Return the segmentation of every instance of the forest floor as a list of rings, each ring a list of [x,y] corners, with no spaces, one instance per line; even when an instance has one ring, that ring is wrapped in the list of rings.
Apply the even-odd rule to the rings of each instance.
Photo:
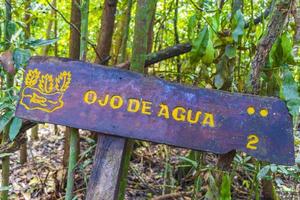
[[[157,145],[145,142],[139,142],[133,153],[129,171],[126,195],[126,200],[142,200],[146,199],[159,200],[166,200],[177,199],[179,200],[204,199],[207,188],[211,179],[211,171],[216,164],[217,156],[206,152],[204,159],[206,166],[197,174],[189,167],[188,172],[181,159],[187,155],[188,151],[184,149],[174,148],[164,145]],[[28,162],[20,166],[19,159],[19,152],[17,152],[11,157],[10,166],[11,173],[10,180],[11,185],[10,192],[10,199],[26,200],[57,199],[64,199],[65,177],[65,170],[62,165],[63,153],[63,127],[59,127],[60,133],[54,134],[53,125],[40,125],[39,132],[39,140],[34,141],[29,138],[28,143]],[[92,158],[95,148],[95,142],[89,138],[89,133],[85,131],[80,131],[81,143],[81,155],[76,172],[75,183],[75,192],[78,197],[74,199],[83,199],[91,169]],[[251,178],[242,167],[236,166],[231,187],[233,199],[254,199],[249,195]],[[281,197],[281,199],[300,199],[300,183],[291,177],[280,174],[277,178],[276,185],[277,192]],[[201,185],[197,193],[194,193],[194,185],[196,177],[200,177]],[[29,137],[31,133],[27,133]]]

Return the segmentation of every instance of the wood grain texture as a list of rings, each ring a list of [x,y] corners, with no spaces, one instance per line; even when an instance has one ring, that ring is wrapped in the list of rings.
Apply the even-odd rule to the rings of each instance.
[[[206,89],[194,88],[172,83],[153,77],[146,77],[140,74],[119,69],[64,59],[37,57],[31,60],[26,72],[32,75],[34,70],[40,70],[40,77],[37,82],[44,79],[49,83],[47,88],[42,87],[43,83],[30,86],[31,82],[27,81],[21,92],[21,103],[17,108],[17,116],[30,120],[46,122],[106,133],[111,135],[143,140],[172,145],[192,149],[212,152],[221,154],[236,150],[245,152],[261,160],[282,164],[294,164],[294,150],[292,128],[292,121],[284,102],[276,98],[235,93]],[[69,82],[57,77],[66,78],[68,74],[72,76],[69,87],[51,87],[51,78],[65,84]],[[49,94],[41,92],[41,88],[46,91],[51,90]]]
[[[119,152],[124,152],[125,142],[125,138],[113,137],[114,136],[101,135],[98,139],[92,171],[89,181],[88,189],[86,195],[86,200],[113,200],[117,199],[117,196],[119,184],[120,170],[122,163],[122,157],[123,155]]]

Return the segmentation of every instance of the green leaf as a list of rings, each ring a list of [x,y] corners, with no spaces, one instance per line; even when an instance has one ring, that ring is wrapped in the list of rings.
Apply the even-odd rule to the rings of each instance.
[[[7,191],[12,187],[8,186],[1,186],[0,188],[0,192]]]
[[[209,40],[206,48],[204,56],[202,58],[202,62],[205,64],[211,64],[214,60],[215,54],[215,50],[213,46],[213,44],[211,40]]]
[[[262,178],[266,177],[266,176],[268,173],[270,169],[270,166],[268,165],[264,167],[259,171],[259,173],[257,175],[257,179],[261,180]]]
[[[198,166],[198,163],[197,162],[186,157],[180,156],[178,156],[179,159],[189,163],[195,168],[199,167]]]
[[[271,163],[270,168],[273,173],[277,172],[277,165],[273,164],[272,165]]]
[[[283,33],[281,37],[277,39],[275,43],[272,47],[270,54],[270,59],[272,66],[277,67],[281,66],[285,64],[295,64],[295,63],[292,51],[293,49],[292,39],[290,35],[286,32],[284,33]]]
[[[0,121],[0,132],[2,132],[4,128],[10,121],[13,117],[14,115],[14,111],[9,111],[7,112],[3,115],[1,116]]]
[[[17,48],[14,50],[13,59],[14,61],[17,69],[18,69],[22,67],[26,66],[30,58],[31,54],[29,49],[25,49]]]
[[[289,175],[289,173],[284,166],[279,166],[279,168],[283,174],[288,175]]]
[[[29,40],[28,39],[27,44],[32,47],[44,46],[52,44],[58,41],[58,38],[53,39],[45,40],[41,39],[33,40]]]
[[[7,24],[7,33],[10,35],[14,35],[17,30],[17,26],[15,22],[11,21],[10,20]]]
[[[13,153],[1,153],[0,155],[0,159],[1,158],[7,157],[13,155]]]
[[[292,52],[293,50],[293,45],[292,41],[293,41],[292,37],[287,33],[289,32],[286,32],[282,34],[281,39],[281,44],[283,51],[283,58],[280,59],[284,59],[285,64],[294,64],[294,57]]]
[[[9,133],[9,137],[11,141],[13,141],[19,132],[20,129],[22,125],[22,119],[18,118],[19,117],[14,117],[10,126]]]
[[[244,33],[245,22],[243,14],[240,9],[236,11],[232,20],[232,30],[233,30],[232,34],[232,38],[233,38],[235,42],[238,42],[240,35],[241,37]]]
[[[197,22],[197,18],[196,15],[193,15],[189,18],[188,23],[188,36],[189,40],[192,40],[194,37],[194,33]]]
[[[217,69],[216,76],[215,74],[214,80],[214,84],[217,89],[219,89],[224,85],[226,78],[227,76],[228,78],[227,67],[228,61],[227,57],[223,54],[216,67]]]
[[[298,89],[298,87],[296,81],[294,80],[292,72],[290,71],[288,67],[285,67],[283,73],[283,78],[281,90],[281,94],[283,99],[287,101],[294,99],[299,98]]]
[[[207,45],[208,45],[209,35],[208,27],[206,25],[199,34],[197,38],[192,42],[191,59],[191,63],[197,63],[205,53]]]
[[[230,187],[231,183],[230,177],[227,173],[223,175],[222,179],[221,190],[220,195],[220,199],[225,200],[231,200],[231,185]]]
[[[300,112],[300,98],[296,98],[296,99],[289,100],[287,103],[287,106],[290,114],[294,117],[298,116]]]
[[[223,78],[221,73],[218,73],[215,77],[214,81],[214,85],[215,85],[217,89],[219,89],[223,86],[225,81],[224,78]]]
[[[225,50],[225,55],[230,59],[234,58],[236,55],[236,48],[232,45],[228,44],[230,45],[226,45]]]

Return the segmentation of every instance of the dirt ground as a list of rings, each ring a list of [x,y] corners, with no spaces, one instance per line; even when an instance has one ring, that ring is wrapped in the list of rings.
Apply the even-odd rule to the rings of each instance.
[[[10,199],[27,200],[37,200],[64,199],[65,177],[66,172],[62,165],[63,151],[63,133],[64,127],[59,127],[59,134],[54,134],[53,125],[40,125],[39,132],[39,140],[35,141],[30,139],[30,132],[27,132],[28,138],[28,162],[23,165],[19,164],[19,152],[15,152],[11,157],[10,166],[11,173],[10,180],[11,185],[10,192]],[[194,188],[193,185],[195,174],[183,177],[180,168],[181,163],[179,157],[187,155],[188,150],[178,148],[174,148],[164,145],[159,145],[143,142],[139,142],[133,153],[132,160],[130,165],[126,195],[126,200],[142,200],[146,199],[161,200],[177,199],[180,200],[191,200]],[[95,142],[91,140],[87,131],[80,131],[81,143],[81,157],[77,167],[75,181],[75,187],[76,199],[83,199],[87,185],[92,163],[92,158],[95,148]],[[281,176],[280,178],[281,182],[276,184],[276,189],[282,199],[300,200],[300,183],[289,177]],[[252,199],[249,195],[249,188],[247,180],[248,174],[244,173],[241,167],[236,168],[237,174],[233,177],[232,190],[233,199]],[[205,183],[209,179],[210,171],[215,164],[217,156],[206,152],[205,157],[207,167],[198,174],[199,179]],[[194,199],[205,199],[204,195],[207,188],[207,184],[202,184],[200,191]],[[171,192],[171,195],[164,195]]]

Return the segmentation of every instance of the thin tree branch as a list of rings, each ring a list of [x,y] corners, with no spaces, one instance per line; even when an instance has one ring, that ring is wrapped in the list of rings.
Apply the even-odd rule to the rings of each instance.
[[[81,37],[81,33],[80,31],[75,25],[68,21],[62,13],[47,0],[46,0],[47,4],[57,13],[61,16],[64,21],[77,31],[80,35]],[[100,55],[98,51],[96,49],[96,45],[91,42],[90,40],[86,40],[88,44],[92,47],[95,52],[97,57],[100,59]],[[101,62],[100,64],[102,64]]]
[[[148,66],[170,58],[184,54],[192,50],[192,45],[189,43],[185,43],[183,44],[177,44],[171,47],[152,53],[151,53],[146,56],[145,67],[149,67]],[[127,61],[127,62],[116,65],[117,67],[125,69],[129,69],[130,65],[130,61]]]

